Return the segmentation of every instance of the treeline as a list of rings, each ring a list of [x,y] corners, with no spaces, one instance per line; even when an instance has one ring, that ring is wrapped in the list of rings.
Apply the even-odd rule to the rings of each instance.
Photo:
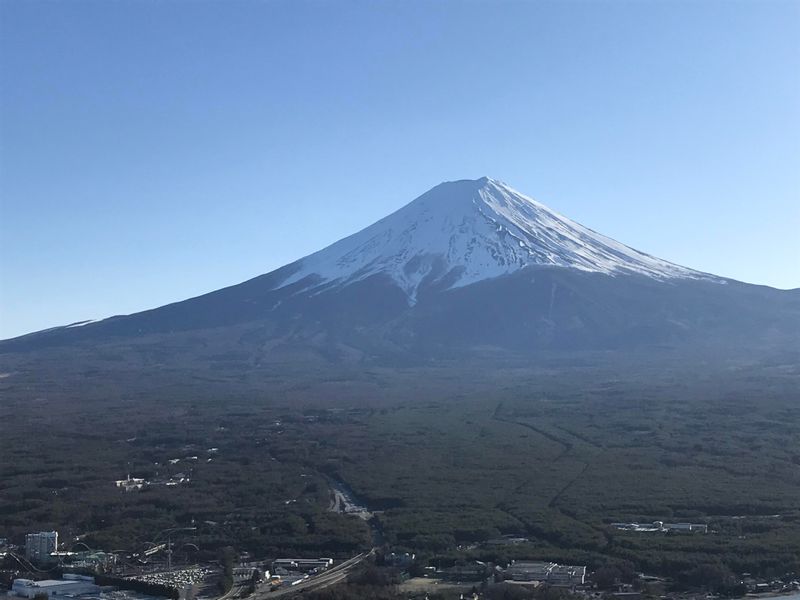
[[[233,547],[226,547],[221,551],[220,561],[222,568],[222,576],[220,582],[220,590],[222,595],[226,594],[233,587],[234,579],[234,570],[236,558],[236,553]]]

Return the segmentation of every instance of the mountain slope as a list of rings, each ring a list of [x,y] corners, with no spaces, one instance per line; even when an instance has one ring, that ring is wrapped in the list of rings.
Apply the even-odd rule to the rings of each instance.
[[[35,352],[48,348],[112,348],[123,354],[134,346],[164,347],[158,354],[168,361],[177,343],[184,358],[234,352],[245,365],[257,364],[286,351],[319,353],[328,357],[445,357],[485,353],[534,354],[591,350],[638,352],[647,347],[690,353],[700,348],[721,352],[795,352],[800,346],[800,293],[744,284],[681,267],[633,249],[575,223],[501,183],[486,178],[441,184],[377,223],[314,254],[253,280],[199,297],[136,314],[49,330],[0,343],[0,353]]]

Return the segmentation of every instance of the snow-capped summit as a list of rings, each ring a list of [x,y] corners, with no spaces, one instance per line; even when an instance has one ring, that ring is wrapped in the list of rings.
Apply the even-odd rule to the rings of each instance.
[[[0,355],[45,351],[69,363],[98,347],[101,361],[109,354],[130,357],[131,364],[139,364],[143,356],[166,360],[178,370],[196,364],[248,373],[261,364],[289,364],[303,360],[407,361],[411,364],[432,359],[461,360],[508,357],[540,357],[551,351],[561,360],[571,352],[610,350],[618,353],[674,350],[692,360],[704,353],[719,355],[744,347],[749,361],[755,349],[794,357],[800,336],[800,290],[782,291],[705,274],[647,255],[588,229],[495,180],[485,178],[442,183],[386,218],[316,253],[236,285],[143,312],[47,330],[0,342]]]
[[[442,284],[451,289],[510,273],[532,265],[562,267],[609,274],[635,273],[658,279],[712,277],[668,262],[638,251],[576,223],[499,181],[485,177],[477,180],[462,180],[440,184],[397,211],[370,226],[299,261],[299,269],[279,284],[278,288],[305,280],[309,283],[304,289],[326,285],[346,285],[377,274],[387,274],[407,295],[410,303],[414,304],[420,284]]]

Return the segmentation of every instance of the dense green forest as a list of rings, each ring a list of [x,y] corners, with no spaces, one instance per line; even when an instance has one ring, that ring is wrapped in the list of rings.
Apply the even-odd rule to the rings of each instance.
[[[800,570],[800,406],[796,373],[763,365],[723,371],[698,366],[680,371],[653,363],[631,371],[597,360],[567,369],[557,363],[504,369],[437,367],[401,370],[310,370],[304,373],[272,371],[255,382],[200,378],[177,385],[160,373],[116,385],[92,373],[78,373],[56,384],[43,382],[32,373],[17,372],[1,380],[4,450],[0,456],[0,536],[19,542],[27,531],[55,528],[68,545],[77,537],[90,547],[136,551],[168,527],[196,526],[184,536],[201,550],[184,549],[186,561],[216,556],[225,545],[263,557],[290,554],[347,556],[371,545],[370,528],[362,519],[329,512],[331,478],[345,482],[376,515],[373,523],[393,549],[412,551],[440,565],[473,558],[484,560],[545,559],[597,567],[612,565],[687,578],[699,564],[767,576]],[[708,534],[642,533],[616,530],[612,521],[693,521],[710,525]],[[162,484],[126,493],[113,484],[128,474],[158,482],[183,474],[189,481],[169,486]],[[509,533],[528,540],[511,546],[486,543]]]

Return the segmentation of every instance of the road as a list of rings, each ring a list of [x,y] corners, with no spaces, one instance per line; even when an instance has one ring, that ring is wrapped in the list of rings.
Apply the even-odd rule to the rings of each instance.
[[[329,486],[333,495],[329,507],[329,511],[340,513],[354,515],[358,516],[366,521],[372,518],[372,514],[367,507],[359,503],[350,489],[342,482],[328,477]]]
[[[233,585],[228,592],[221,596],[220,596],[215,600],[228,600],[237,596],[241,592],[243,588],[241,586]]]
[[[258,590],[252,595],[247,598],[250,600],[270,600],[273,598],[286,597],[303,592],[322,589],[343,581],[358,565],[373,554],[376,550],[372,549],[367,553],[362,553],[343,562],[326,571],[302,581],[294,585],[289,585],[280,587],[274,591],[263,590]]]

